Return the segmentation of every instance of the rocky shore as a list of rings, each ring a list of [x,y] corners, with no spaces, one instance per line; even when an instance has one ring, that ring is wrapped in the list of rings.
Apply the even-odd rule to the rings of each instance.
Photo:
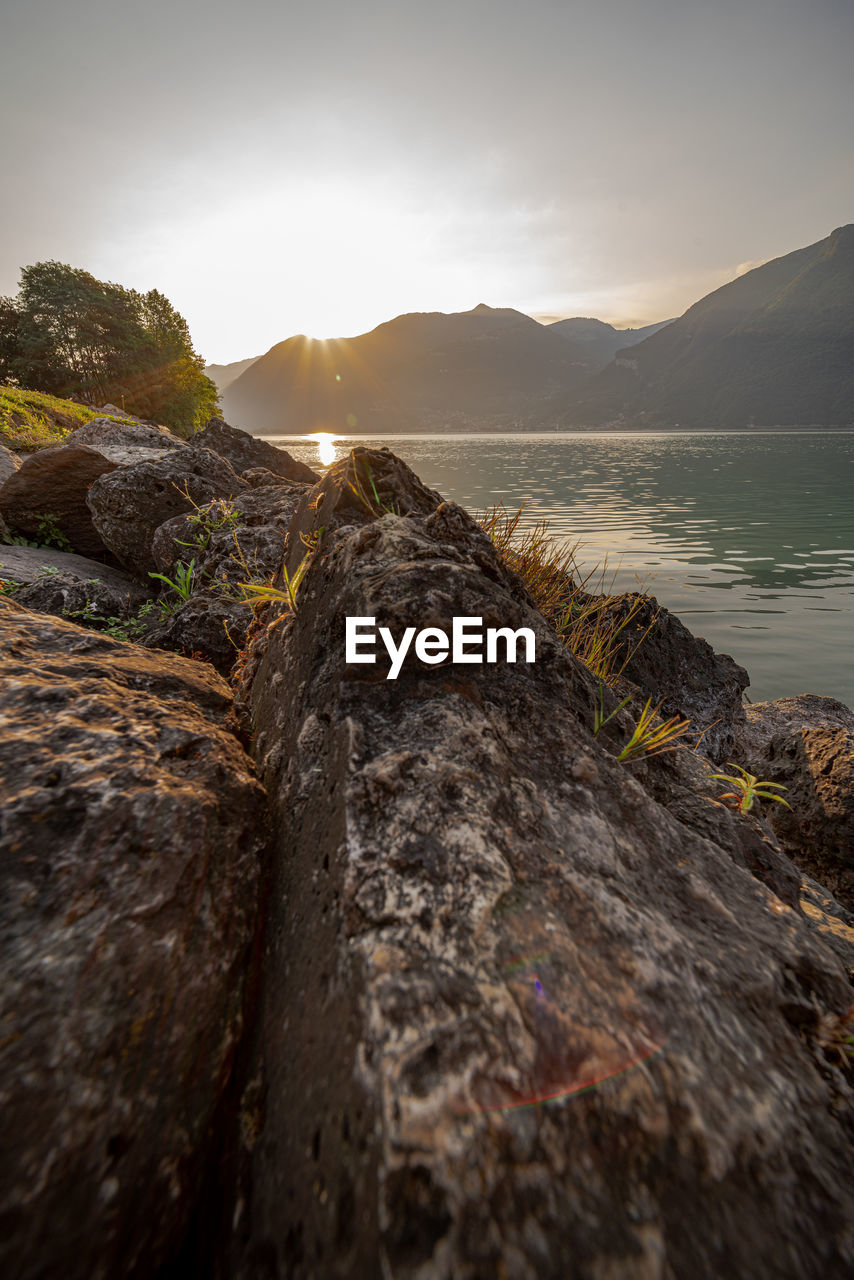
[[[560,639],[482,529],[386,450],[357,450],[321,478],[277,448],[215,420],[188,442],[152,424],[93,420],[55,447],[21,457],[0,450],[0,859],[2,894],[0,1267],[15,1280],[378,1278],[401,1280],[780,1280],[854,1275],[854,715],[837,701],[806,696],[744,706],[748,674],[651,601],[619,597],[605,607],[622,620],[626,662],[619,678],[603,683]],[[536,663],[424,665],[410,654],[393,682],[383,666],[345,663],[345,618],[369,616],[398,635],[406,627],[450,629],[456,616],[535,633]],[[692,725],[687,747],[626,759],[623,752],[647,700]],[[761,801],[743,810],[723,798],[730,760],[783,791],[789,806]]]

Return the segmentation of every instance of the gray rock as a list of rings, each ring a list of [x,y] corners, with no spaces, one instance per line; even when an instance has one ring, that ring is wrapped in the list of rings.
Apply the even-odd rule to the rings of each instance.
[[[160,457],[170,450],[186,448],[185,442],[165,428],[154,426],[137,421],[117,422],[108,418],[95,418],[77,428],[69,434],[68,443],[83,444],[96,449],[117,465],[132,465],[137,462]]]
[[[93,523],[104,543],[130,570],[144,577],[155,568],[151,543],[157,528],[175,515],[188,512],[217,498],[232,498],[248,488],[224,459],[204,448],[182,448],[171,452],[156,460],[125,467],[101,478],[93,484],[86,497]]]
[[[607,736],[592,733],[597,683],[556,639],[470,518],[448,503],[429,514],[346,523],[336,508],[289,617],[272,605],[250,647],[240,697],[269,794],[276,842],[260,1015],[247,1073],[235,1199],[239,1224],[221,1273],[242,1280],[264,1275],[422,1278],[549,1280],[647,1277],[839,1280],[854,1273],[853,1092],[836,1043],[853,997],[845,967],[801,913],[749,869],[753,838],[775,843],[760,823],[716,803],[710,765],[692,755],[699,794],[686,804],[691,776],[672,755],[621,765]],[[450,627],[453,616],[480,616],[486,626],[530,626],[538,640],[535,664],[425,666],[411,656],[396,682],[385,679],[389,663],[345,665],[345,617],[374,617],[398,636],[404,625]],[[290,539],[318,527],[308,504],[294,518]]]
[[[112,618],[126,619],[153,595],[131,577],[113,569],[108,580],[98,578],[82,580],[72,574],[62,573],[45,573],[15,593],[15,602],[36,612],[67,618],[81,625],[103,630]],[[123,580],[120,586],[116,581],[120,576]]]
[[[201,655],[225,675],[231,671],[243,647],[253,616],[252,607],[238,602],[245,594],[241,584],[248,582],[262,583],[271,580],[281,567],[286,531],[305,487],[277,477],[277,484],[245,491],[227,504],[213,502],[194,512],[167,520],[154,534],[151,551],[159,571],[174,578],[177,562],[194,563],[194,588],[191,600],[167,617],[155,616],[140,643]],[[169,597],[168,587],[161,593]]]
[[[219,418],[212,418],[204,429],[191,439],[191,446],[211,449],[229,462],[237,472],[262,467],[289,480],[312,484],[320,478],[309,467],[293,458],[288,452],[272,445],[267,441],[229,425]]]
[[[13,452],[4,446],[0,444],[0,486],[12,475],[18,470],[21,464],[20,458]]]
[[[846,906],[854,909],[854,713],[838,700],[812,695],[751,704],[747,709],[747,720],[733,751],[732,759],[759,778],[785,786],[784,798],[790,808],[769,801],[760,802],[770,825],[793,860],[829,890]]]
[[[123,571],[95,560],[49,548],[40,548],[6,545],[1,545],[0,550],[0,576],[22,584],[32,583],[52,572],[72,577],[80,583],[97,579],[121,596],[139,590],[138,584]]]
[[[0,751],[0,950],[2,957],[0,1064],[3,1158],[0,1173],[0,1270],[12,1280],[111,1280],[115,1276],[150,1275],[177,1251],[211,1156],[211,1127],[228,1082],[243,1020],[243,991],[256,930],[262,794],[234,733],[229,690],[208,666],[126,645],[0,601],[0,651],[3,655]]]

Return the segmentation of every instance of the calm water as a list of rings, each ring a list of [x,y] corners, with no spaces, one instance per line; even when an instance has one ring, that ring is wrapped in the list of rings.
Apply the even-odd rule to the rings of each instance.
[[[834,696],[854,707],[854,435],[828,432],[759,432],[738,434],[567,434],[472,436],[406,436],[326,442],[323,457],[342,456],[354,443],[387,445],[407,461],[426,483],[474,512],[502,498],[512,510],[524,501],[527,521],[546,516],[555,535],[581,544],[576,558],[583,569],[607,559],[618,590],[645,587],[718,650],[730,653],[750,671],[752,700],[810,692]],[[283,436],[280,443],[316,469],[322,465],[316,440]]]

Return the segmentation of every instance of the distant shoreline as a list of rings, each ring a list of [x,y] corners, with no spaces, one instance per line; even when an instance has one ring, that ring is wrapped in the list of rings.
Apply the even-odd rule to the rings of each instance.
[[[491,439],[503,437],[524,438],[547,438],[567,436],[634,436],[645,437],[669,435],[703,436],[712,435],[748,436],[774,434],[854,434],[854,427],[794,426],[760,427],[755,428],[697,427],[686,428],[674,426],[649,428],[564,428],[552,430],[503,429],[474,431],[438,430],[362,433],[315,432],[303,433],[292,432],[250,433],[261,439],[316,442],[318,436],[323,435],[339,441],[432,439],[475,438]]]

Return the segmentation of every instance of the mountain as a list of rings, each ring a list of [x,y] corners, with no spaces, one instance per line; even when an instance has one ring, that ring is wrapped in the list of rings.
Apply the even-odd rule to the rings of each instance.
[[[259,357],[253,357],[248,359],[233,362],[224,365],[216,364],[207,365],[204,370],[205,375],[210,378],[221,392],[254,363]]]
[[[725,426],[854,425],[854,223],[837,229],[823,240],[757,267],[695,303],[683,316],[631,348],[618,351],[613,362],[568,397],[561,425]]]
[[[607,365],[614,357],[618,350],[637,344],[673,321],[668,320],[648,325],[642,328],[621,330],[598,319],[586,317],[574,317],[553,322],[548,326],[551,331],[573,342],[579,358],[586,354],[591,373]]]
[[[578,341],[558,324],[544,325],[515,310],[480,305],[463,313],[414,313],[401,316],[355,338],[318,341],[299,336],[280,342],[226,387],[222,402],[227,419],[261,434],[321,431],[368,433],[412,430],[530,428],[554,419],[555,412],[565,405],[567,391],[577,386],[609,358],[595,359],[586,340]]]

